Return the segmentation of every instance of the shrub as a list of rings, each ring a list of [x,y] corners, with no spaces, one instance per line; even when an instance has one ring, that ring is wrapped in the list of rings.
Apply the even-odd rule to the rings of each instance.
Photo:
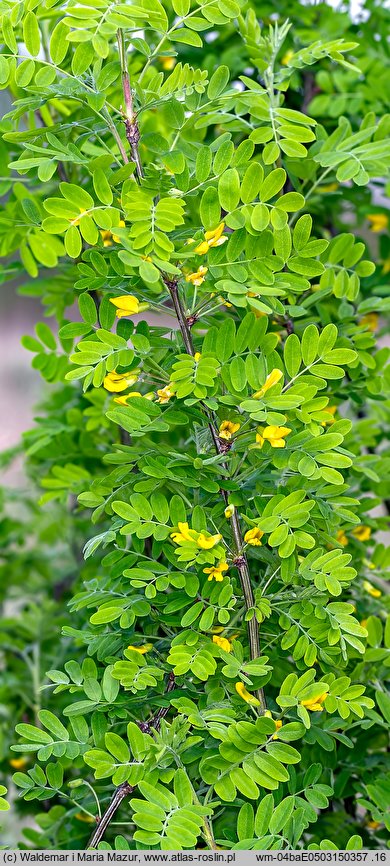
[[[121,3],[5,2],[2,8],[3,52],[0,56],[0,77],[14,103],[2,123],[2,193],[6,196],[1,224],[4,279],[28,273],[20,292],[41,297],[51,324],[42,322],[22,341],[47,384],[35,428],[24,436],[25,463],[32,485],[4,520],[4,598],[17,600],[22,613],[2,619],[4,651],[4,768],[13,767],[24,804],[13,808],[32,815],[39,828],[23,831],[29,846],[40,848],[367,848],[384,846],[389,825],[390,777],[387,753],[390,701],[385,689],[390,641],[386,579],[389,557],[376,535],[388,522],[372,510],[385,495],[390,462],[382,443],[389,426],[389,351],[379,342],[388,308],[388,213],[380,198],[389,170],[389,116],[383,112],[390,75],[385,40],[374,40],[388,13],[367,0],[368,20],[358,25],[341,12],[296,3],[260,4],[228,0]],[[380,248],[365,253],[367,227],[380,234]],[[16,730],[8,755],[9,725],[17,719]]]

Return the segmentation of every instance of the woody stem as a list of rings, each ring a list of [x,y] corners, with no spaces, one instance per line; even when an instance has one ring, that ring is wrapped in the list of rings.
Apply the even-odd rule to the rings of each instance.
[[[238,571],[246,610],[253,610],[255,603],[248,562],[245,551],[242,532],[238,515],[234,512],[231,519],[231,523],[236,555],[234,561]],[[187,353],[193,356],[195,352],[191,332],[178,290],[178,281],[164,276],[164,281],[169,291],[178,321],[184,344]],[[256,660],[260,655],[260,648],[259,625],[254,615],[247,624],[251,660]],[[207,420],[215,449],[219,454],[224,453],[221,444],[218,434],[218,426],[213,412],[209,410],[206,406],[202,405],[202,410]],[[263,714],[266,708],[266,703],[263,689],[257,689],[256,694],[260,703],[259,712]],[[227,505],[227,494],[225,490],[220,493]],[[227,469],[226,462],[223,467]]]
[[[122,85],[124,101],[124,118],[126,137],[130,145],[131,157],[135,164],[138,179],[144,177],[138,146],[140,135],[137,117],[134,111],[131,86],[127,63],[127,59],[125,42],[123,30],[118,29],[117,34],[118,50],[121,69]]]

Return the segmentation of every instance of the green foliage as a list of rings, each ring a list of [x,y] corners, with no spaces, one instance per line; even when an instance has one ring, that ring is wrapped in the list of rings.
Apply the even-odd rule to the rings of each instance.
[[[384,849],[390,796],[388,749],[390,624],[387,582],[390,559],[379,534],[389,522],[376,508],[383,499],[388,510],[390,391],[389,349],[382,339],[389,309],[389,211],[382,203],[389,186],[388,50],[385,35],[389,11],[369,0],[360,24],[325,4],[261,3],[231,0],[142,0],[137,4],[4,2],[1,8],[0,84],[13,104],[1,122],[0,241],[3,281],[19,279],[21,295],[40,299],[48,318],[22,339],[47,385],[35,424],[21,443],[30,488],[7,494],[2,523],[1,602],[13,604],[2,613],[0,756],[4,778],[12,771],[20,796],[12,809],[34,819],[18,839],[21,848],[85,849],[93,829],[93,846],[105,849]],[[95,822],[117,796],[116,825]]]

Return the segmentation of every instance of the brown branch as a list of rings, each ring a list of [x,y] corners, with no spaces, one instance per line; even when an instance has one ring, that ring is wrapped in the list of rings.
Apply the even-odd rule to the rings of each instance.
[[[112,797],[109,805],[101,818],[88,843],[88,848],[95,848],[103,838],[105,832],[116,813],[123,800],[133,792],[134,788],[126,782],[125,782],[118,787],[117,787]]]
[[[105,832],[122,802],[127,796],[131,795],[135,788],[127,782],[125,782],[116,788],[107,808],[100,820],[89,841],[88,848],[92,848],[97,846],[104,836]],[[169,710],[169,706],[158,710],[149,722],[142,722],[138,723],[140,730],[145,733],[149,733],[153,730],[158,731],[162,720]],[[175,687],[175,678],[172,672],[168,675],[168,681],[165,694],[169,694]]]
[[[139,127],[137,117],[133,105],[133,99],[127,63],[126,49],[123,30],[118,29],[117,34],[118,48],[121,70],[123,94],[124,98],[124,112],[123,112],[126,136],[130,146],[131,155],[136,167],[136,171],[139,179],[143,177],[143,171],[139,153],[138,145],[140,137]]]
[[[244,548],[244,542],[238,515],[234,510],[231,520],[232,531],[235,545],[235,554],[234,564],[237,568],[239,575],[241,587],[244,598],[246,610],[254,609],[255,602],[248,563]],[[194,347],[189,323],[184,311],[178,291],[178,281],[164,277],[164,282],[170,293],[182,336],[185,348],[188,354],[195,355]],[[259,625],[254,615],[247,624],[251,660],[256,660],[260,655]],[[215,448],[218,454],[222,454],[226,451],[218,436],[217,425],[214,414],[205,405],[201,404],[203,412],[206,417]],[[263,689],[257,689],[256,694],[260,703],[259,711],[263,714],[266,708],[266,703]],[[221,495],[227,505],[227,492],[222,490]],[[227,464],[222,465],[227,469]]]
[[[152,729],[159,731],[161,721],[167,714],[171,706],[166,707],[161,707],[154,715],[149,721],[143,722],[138,723],[141,731],[145,733],[150,733]],[[168,683],[164,694],[169,694],[175,687],[176,684],[175,679],[173,672],[170,672],[168,679]]]

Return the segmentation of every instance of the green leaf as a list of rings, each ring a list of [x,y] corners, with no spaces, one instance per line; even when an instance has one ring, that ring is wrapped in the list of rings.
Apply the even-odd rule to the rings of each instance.
[[[69,741],[69,733],[59,720],[54,714],[47,710],[40,710],[38,714],[39,719],[44,727],[59,740]]]
[[[288,373],[291,378],[296,376],[300,368],[301,362],[301,347],[299,339],[296,334],[290,334],[287,338],[284,350],[284,362]]]
[[[110,205],[113,200],[113,194],[110,186],[107,179],[106,174],[102,169],[96,169],[93,173],[93,184],[95,192],[98,198],[103,204]]]
[[[40,51],[40,33],[37,19],[35,13],[31,11],[25,15],[23,26],[23,39],[29,53],[34,56],[38,55]]]
[[[286,178],[286,174],[285,170],[281,168],[277,168],[269,173],[263,182],[260,189],[259,196],[262,202],[267,202],[277,194],[285,184]]]
[[[82,247],[82,243],[80,233],[77,227],[73,225],[70,225],[65,234],[64,242],[65,244],[65,249],[68,255],[72,258],[77,258],[80,254]]]
[[[276,834],[280,833],[286,825],[292,815],[294,807],[294,796],[288,796],[275,808],[269,823],[269,829],[271,833]]]
[[[213,74],[210,79],[207,91],[207,95],[210,100],[217,98],[223,91],[229,81],[230,75],[230,71],[227,66],[221,65],[217,69]]]
[[[130,758],[130,752],[128,747],[124,740],[119,736],[115,733],[110,732],[105,735],[105,745],[107,749],[114,758],[121,763],[125,764],[129,762]]]
[[[234,168],[225,171],[220,178],[218,184],[218,194],[221,207],[228,212],[234,210],[237,206],[240,199],[240,184],[238,170]]]
[[[200,215],[202,223],[206,230],[211,230],[217,227],[220,221],[221,210],[217,190],[213,187],[208,187],[203,194],[200,205]]]
[[[97,323],[97,311],[95,303],[93,299],[89,293],[86,292],[79,296],[78,303],[80,313],[82,317],[85,322],[92,326]]]
[[[216,347],[216,354],[219,361],[224,362],[228,360],[234,350],[235,326],[233,319],[225,319],[218,332]]]

